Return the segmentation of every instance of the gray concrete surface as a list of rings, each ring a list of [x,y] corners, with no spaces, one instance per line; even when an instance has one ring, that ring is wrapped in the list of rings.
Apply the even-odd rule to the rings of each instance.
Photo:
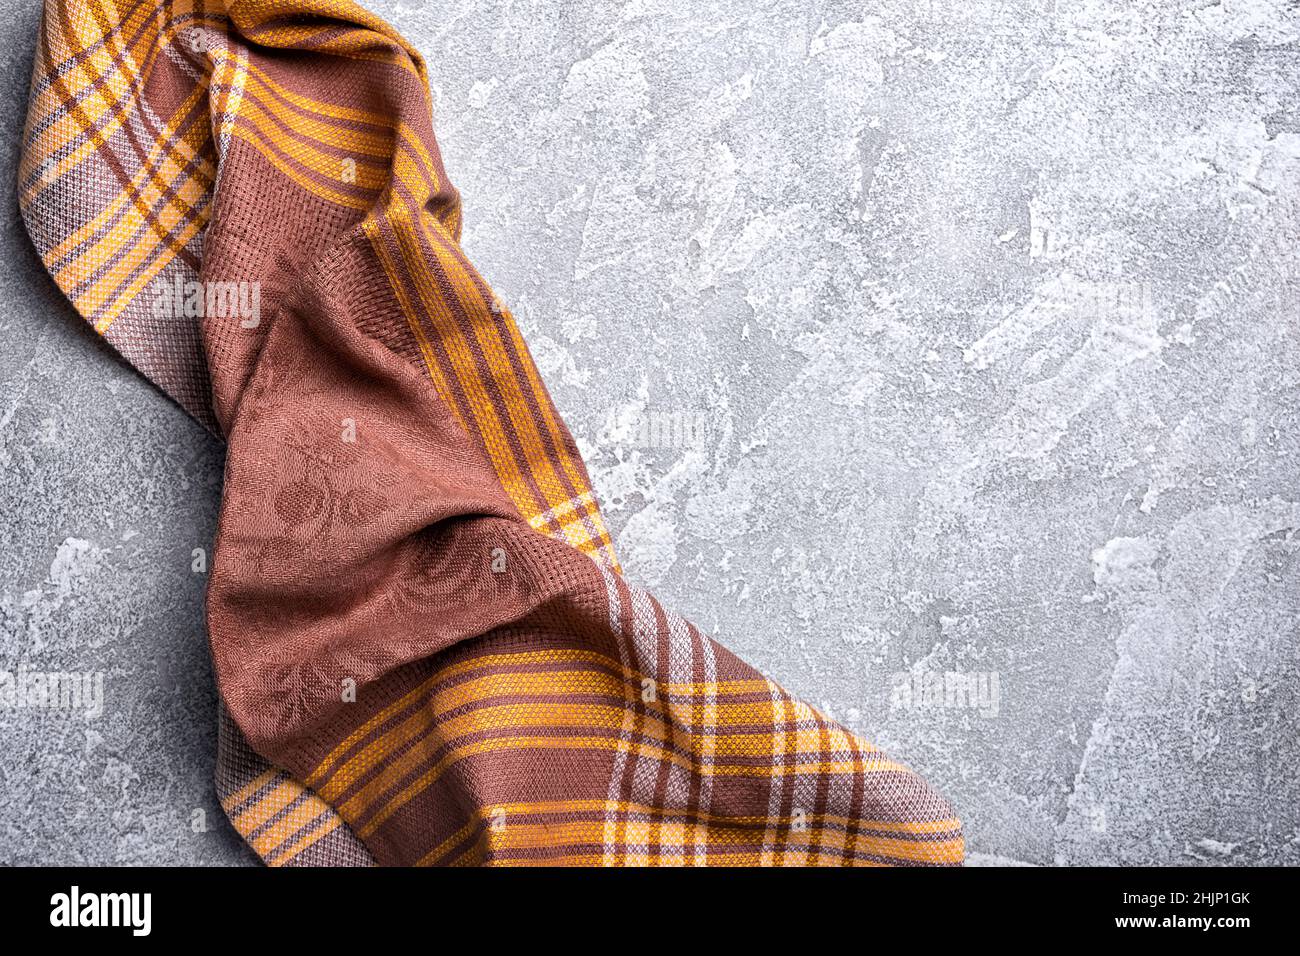
[[[1300,864],[1300,298],[1300,7],[1284,0],[741,2],[509,3],[385,0],[373,4],[427,54],[446,164],[466,197],[465,247],[516,312],[556,398],[582,442],[629,573],[771,675],[924,772],[960,808],[975,863]],[[6,204],[0,269],[0,668],[105,672],[104,716],[0,710],[0,860],[8,862],[250,862],[210,795],[214,706],[192,550],[210,543],[219,496],[221,449],[95,342],[45,279]],[[0,164],[13,168],[35,32],[35,0],[7,0],[0,28]],[[207,812],[209,831],[193,833],[194,810]]]

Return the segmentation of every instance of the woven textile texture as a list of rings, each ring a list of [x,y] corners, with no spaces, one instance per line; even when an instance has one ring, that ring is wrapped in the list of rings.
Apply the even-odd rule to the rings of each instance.
[[[786,693],[623,577],[583,463],[510,315],[460,250],[461,205],[440,160],[422,59],[390,26],[347,0],[46,0],[17,189],[24,220],[47,269],[81,314],[135,366],[228,443],[225,491],[207,598],[211,650],[223,703],[216,782],[223,805],[237,830],[270,865],[465,864],[960,864],[964,845],[952,808],[912,772]]]

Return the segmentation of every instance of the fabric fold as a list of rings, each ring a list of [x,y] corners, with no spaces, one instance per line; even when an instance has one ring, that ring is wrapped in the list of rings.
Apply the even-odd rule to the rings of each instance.
[[[270,864],[959,864],[962,832],[951,807],[916,775],[781,689],[623,577],[583,461],[508,311],[460,249],[461,199],[445,173],[432,126],[427,80],[419,54],[385,23],[347,0],[177,0],[46,0],[18,187],[24,220],[47,268],[80,313],[134,365],[228,443],[224,496],[208,591],[208,629],[223,708],[217,779],[223,807],[253,848]]]

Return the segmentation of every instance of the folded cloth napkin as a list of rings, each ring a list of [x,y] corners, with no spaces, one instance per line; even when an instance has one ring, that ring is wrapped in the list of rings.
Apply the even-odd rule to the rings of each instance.
[[[224,495],[208,590],[208,630],[223,707],[217,777],[221,801],[235,826],[268,864],[957,864],[963,859],[962,832],[951,807],[917,776],[784,691],[622,577],[584,465],[510,315],[460,249],[461,207],[435,142],[425,67],[418,52],[383,21],[347,0],[45,0],[18,186],[23,219],[47,269],[80,313],[130,362],[229,444]]]

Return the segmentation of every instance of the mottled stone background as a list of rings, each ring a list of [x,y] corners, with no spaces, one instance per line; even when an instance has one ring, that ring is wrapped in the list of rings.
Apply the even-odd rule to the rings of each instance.
[[[923,772],[959,807],[975,863],[1300,863],[1300,304],[1300,5],[1289,0],[741,2],[382,2],[375,2],[428,56],[445,159],[466,200],[465,247],[518,315],[554,395],[584,447],[628,572],[755,664]],[[215,707],[191,551],[212,541],[223,462],[218,446],[94,340],[43,274],[7,201],[0,219],[0,669],[105,671],[106,713],[97,721],[59,712],[0,711],[0,860],[7,862],[250,862],[211,794]],[[36,0],[5,0],[0,28],[0,166],[15,164],[38,13]],[[982,701],[923,692],[947,674],[978,681]],[[207,812],[209,832],[191,832],[195,809]]]

